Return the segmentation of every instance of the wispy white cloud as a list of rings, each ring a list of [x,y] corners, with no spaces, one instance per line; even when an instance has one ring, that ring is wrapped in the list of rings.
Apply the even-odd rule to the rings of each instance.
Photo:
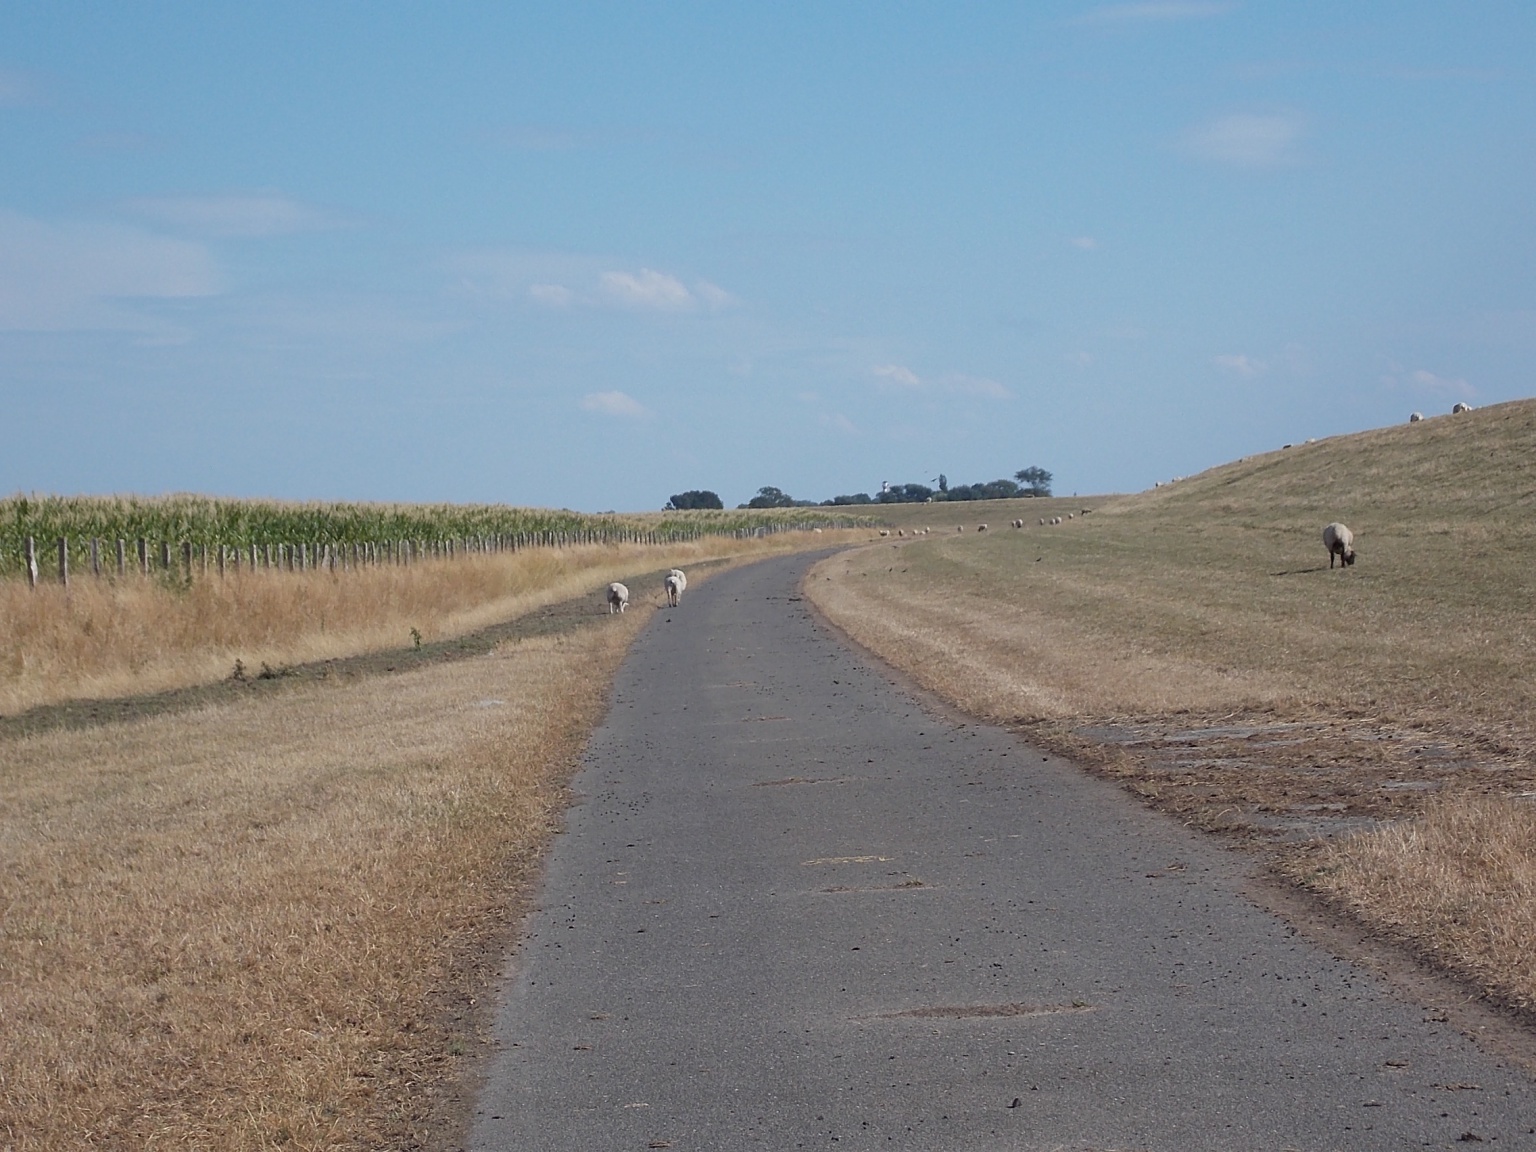
[[[1063,357],[1067,362],[1081,369],[1086,369],[1096,362],[1096,357],[1093,353],[1086,351],[1080,351],[1067,354]]]
[[[600,291],[611,302],[630,308],[665,311],[680,311],[692,309],[698,301],[682,282],[675,277],[649,269],[642,268],[638,273],[611,271],[603,273],[600,279]]]
[[[908,368],[895,364],[887,364],[874,367],[872,371],[875,376],[893,386],[912,389],[921,388],[924,384],[917,375]]]
[[[271,237],[345,226],[346,222],[335,214],[276,193],[259,193],[192,197],[145,198],[131,201],[125,206],[130,213],[185,232],[213,238]]]
[[[985,377],[978,377],[961,374],[952,374],[941,379],[940,383],[948,391],[960,394],[993,399],[1007,399],[1011,397],[1009,390],[999,382]]]
[[[1293,165],[1301,161],[1298,148],[1305,131],[1305,121],[1299,114],[1292,112],[1269,114],[1240,113],[1221,117],[1189,129],[1183,137],[1182,144],[1185,150],[1200,159],[1247,168],[1273,168]]]
[[[875,366],[870,370],[884,388],[897,388],[905,390],[941,392],[995,399],[1011,399],[1011,394],[1006,387],[994,380],[960,373],[949,373],[936,378],[923,378],[906,366],[893,363]]]
[[[819,423],[824,426],[849,435],[860,435],[860,430],[848,417],[841,413],[827,413],[819,416]]]
[[[1096,250],[1099,246],[1099,242],[1093,237],[1084,235],[1069,238],[1068,243],[1072,246],[1081,250],[1088,251]]]
[[[642,266],[638,271],[618,270],[598,258],[573,254],[486,250],[461,253],[446,261],[446,268],[459,278],[459,291],[470,296],[557,308],[662,313],[716,313],[739,305],[738,297],[713,282],[699,278],[690,285],[677,275]]]
[[[708,281],[700,280],[695,285],[694,289],[695,293],[704,306],[713,311],[718,311],[735,306],[739,302],[736,297],[724,289]]]
[[[649,411],[640,403],[622,391],[613,390],[589,394],[583,397],[581,404],[583,410],[605,416],[625,418],[642,418],[649,415]]]
[[[1216,366],[1241,376],[1250,378],[1258,375],[1266,371],[1268,367],[1266,363],[1244,354],[1226,354],[1213,357],[1213,362]]]
[[[1112,26],[1171,22],[1219,17],[1236,8],[1236,3],[1213,0],[1147,0],[1147,2],[1120,3],[1101,6],[1084,13],[1076,19],[1075,23],[1089,25]]]
[[[76,221],[53,223],[0,209],[0,329],[31,331],[110,329],[145,330],[162,327],[160,322],[135,314],[126,304],[133,301],[203,297],[219,292],[219,276],[212,256],[202,244],[118,225]]]

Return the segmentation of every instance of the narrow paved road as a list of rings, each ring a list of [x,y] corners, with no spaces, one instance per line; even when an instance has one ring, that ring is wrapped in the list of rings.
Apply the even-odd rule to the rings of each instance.
[[[1247,863],[1003,731],[934,716],[816,622],[796,590],[807,559],[791,556],[716,577],[655,618],[620,672],[612,712],[591,743],[566,834],[558,839],[541,900],[507,980],[489,1081],[481,1093],[471,1145],[478,1152],[785,1149],[1150,1149],[1158,1152],[1468,1148],[1536,1149],[1536,1087],[1351,966],[1331,958],[1238,895]]]

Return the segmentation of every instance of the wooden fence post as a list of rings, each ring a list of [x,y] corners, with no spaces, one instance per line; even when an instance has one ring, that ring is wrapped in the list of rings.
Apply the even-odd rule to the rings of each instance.
[[[225,578],[226,572],[226,546],[221,543],[216,546],[217,550],[217,572],[221,581]]]
[[[122,538],[117,538],[116,543],[116,553],[117,575],[119,579],[125,578],[126,572],[126,541]]]
[[[58,568],[60,584],[67,589],[69,582],[69,564],[68,539],[65,535],[58,538]]]
[[[187,581],[190,583],[193,575],[192,566],[192,554],[193,546],[190,540],[182,542],[182,561],[184,573]]]
[[[30,588],[36,588],[38,580],[38,569],[34,537],[30,536],[26,537],[24,560]]]
[[[150,557],[148,539],[140,536],[137,542],[137,550],[141,576],[148,576],[150,569]]]
[[[167,541],[161,541],[161,569],[167,572],[171,569],[172,561],[171,544]]]
[[[93,577],[99,578],[101,574],[101,542],[99,538],[92,538],[90,545],[90,552]]]

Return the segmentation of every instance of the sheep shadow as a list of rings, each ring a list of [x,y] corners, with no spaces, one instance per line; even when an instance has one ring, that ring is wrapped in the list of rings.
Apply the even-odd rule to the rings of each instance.
[[[1282,577],[1306,574],[1329,571],[1327,567],[1320,565],[1316,566],[1269,573],[1270,577]]]

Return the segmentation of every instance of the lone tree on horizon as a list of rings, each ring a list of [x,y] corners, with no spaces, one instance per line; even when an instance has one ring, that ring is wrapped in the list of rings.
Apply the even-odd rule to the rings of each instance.
[[[1037,466],[1030,466],[1015,473],[1015,479],[1027,488],[1031,496],[1040,497],[1049,497],[1051,493],[1051,486],[1052,476],[1051,472]]]
[[[723,501],[715,492],[707,490],[689,490],[689,491],[671,496],[664,510],[712,509],[717,510],[724,509]]]

